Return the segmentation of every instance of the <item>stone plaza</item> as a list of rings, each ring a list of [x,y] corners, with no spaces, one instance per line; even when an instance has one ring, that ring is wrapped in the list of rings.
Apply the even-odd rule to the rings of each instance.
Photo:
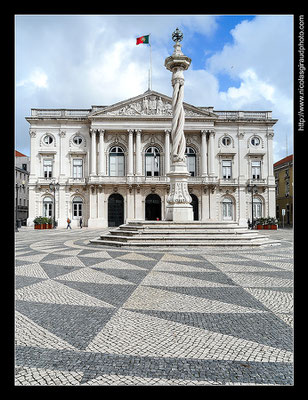
[[[280,245],[261,247],[166,247],[152,248],[98,246],[89,242],[105,229],[84,228],[72,229],[36,230],[24,226],[16,234],[15,309],[15,386],[150,386],[155,385],[164,386],[293,385],[293,230],[267,231],[269,237],[280,240]]]

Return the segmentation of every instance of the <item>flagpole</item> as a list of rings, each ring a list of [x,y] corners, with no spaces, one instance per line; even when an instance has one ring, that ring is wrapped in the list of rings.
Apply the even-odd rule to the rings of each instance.
[[[150,50],[150,75],[149,73],[150,77],[149,82],[150,86],[149,89],[152,90],[152,55],[151,40],[150,40],[149,40]],[[150,39],[150,35],[152,34],[149,34],[149,38]]]

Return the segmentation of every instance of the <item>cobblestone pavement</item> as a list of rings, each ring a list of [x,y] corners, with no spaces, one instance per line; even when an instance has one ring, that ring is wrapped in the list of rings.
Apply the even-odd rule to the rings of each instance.
[[[281,241],[281,245],[262,248],[158,248],[113,248],[91,245],[88,240],[99,235],[103,230],[80,229],[72,230],[37,230],[22,227],[16,235],[15,358],[15,385],[58,385],[111,385],[115,386],[184,385],[293,385],[293,230],[282,230],[267,232]]]

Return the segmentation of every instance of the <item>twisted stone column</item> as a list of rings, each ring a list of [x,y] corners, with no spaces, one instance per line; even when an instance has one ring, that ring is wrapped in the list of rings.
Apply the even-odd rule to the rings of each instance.
[[[172,106],[173,114],[171,135],[173,147],[172,150],[173,162],[181,162],[185,161],[185,155],[186,141],[184,133],[184,121],[185,119],[183,103],[184,93],[184,82],[183,71],[179,68],[175,68],[173,71],[172,83],[173,89]]]
[[[181,52],[181,46],[179,42],[183,36],[181,32],[177,28],[172,37],[175,42],[173,54],[165,59],[165,67],[172,72],[172,78],[171,82],[173,87],[172,108],[173,115],[171,132],[172,152],[172,163],[170,171],[167,175],[170,179],[170,191],[167,199],[166,216],[166,220],[177,222],[193,221],[193,212],[191,204],[192,200],[188,191],[187,179],[189,175],[186,164],[185,156],[186,142],[184,131],[184,127],[185,117],[183,104],[184,92],[184,76],[183,71],[188,69],[192,60]]]

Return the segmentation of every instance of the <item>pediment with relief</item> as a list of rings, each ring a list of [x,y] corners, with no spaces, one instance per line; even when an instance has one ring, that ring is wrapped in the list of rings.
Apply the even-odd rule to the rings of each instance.
[[[126,101],[121,102],[105,108],[94,113],[90,116],[96,117],[105,116],[139,116],[172,117],[172,109],[171,98],[154,91],[148,91],[141,95],[137,96]],[[217,117],[214,113],[204,110],[200,110],[192,105],[184,104],[185,117]]]

